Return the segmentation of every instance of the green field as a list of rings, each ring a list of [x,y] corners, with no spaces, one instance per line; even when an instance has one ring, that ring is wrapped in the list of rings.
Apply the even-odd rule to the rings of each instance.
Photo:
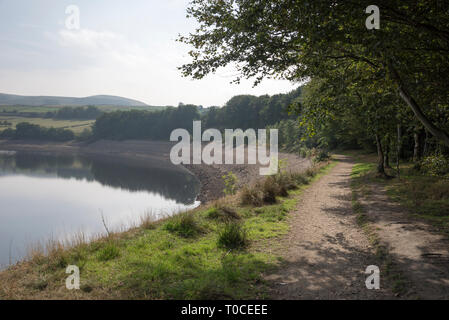
[[[84,129],[92,127],[95,120],[62,120],[43,117],[46,112],[54,112],[61,108],[60,106],[0,106],[0,122],[6,121],[12,124],[8,126],[0,125],[0,132],[8,128],[14,128],[18,123],[25,122],[40,125],[40,126],[50,128],[50,127],[59,128],[70,129],[76,134],[81,133]],[[144,106],[130,107],[108,106],[97,106],[97,108],[105,112],[138,110],[151,111],[157,111],[165,109],[167,107],[161,106]],[[42,113],[42,118],[25,116],[24,113]]]
[[[39,125],[45,127],[63,128],[72,130],[73,132],[78,133],[82,132],[86,128],[90,128],[95,121],[93,120],[57,120],[46,118],[37,118],[14,116],[2,116],[0,112],[0,122],[5,121],[12,123],[10,126],[0,126],[0,132],[7,128],[14,128],[17,124],[22,122],[26,122]]]
[[[0,116],[2,112],[3,113],[8,112],[8,113],[13,112],[21,113],[22,112],[27,113],[32,112],[43,113],[55,111],[62,108],[64,106],[0,106]],[[158,111],[167,108],[167,106],[138,106],[132,107],[110,106],[94,106],[99,109],[106,112],[119,111],[139,110],[152,111]]]

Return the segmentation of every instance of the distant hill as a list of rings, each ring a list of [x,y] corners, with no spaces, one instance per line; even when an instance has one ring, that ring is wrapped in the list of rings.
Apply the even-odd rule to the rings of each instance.
[[[116,96],[103,95],[99,95],[81,98],[69,97],[43,96],[25,96],[5,94],[0,94],[0,106],[10,105],[33,106],[85,106],[89,105],[100,106],[122,106],[126,107],[133,106],[146,106],[146,104],[139,101]]]

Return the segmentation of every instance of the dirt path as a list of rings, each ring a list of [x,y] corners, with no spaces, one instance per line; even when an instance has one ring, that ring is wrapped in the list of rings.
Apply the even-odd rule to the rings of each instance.
[[[382,245],[386,246],[405,278],[407,283],[406,288],[405,298],[416,299],[449,299],[449,240],[433,231],[431,226],[410,217],[404,208],[389,199],[383,186],[372,183],[369,193],[360,201],[364,206],[366,214],[374,226]]]
[[[363,231],[357,226],[351,203],[350,175],[353,164],[348,158],[340,156],[340,161],[333,170],[305,191],[291,221],[291,229],[285,243],[286,251],[284,255],[285,263],[275,274],[269,275],[265,278],[273,283],[272,297],[278,299],[386,299],[394,297],[389,290],[382,288],[382,280],[380,290],[367,290],[365,283],[365,270],[367,266],[379,263],[373,254],[373,250]]]

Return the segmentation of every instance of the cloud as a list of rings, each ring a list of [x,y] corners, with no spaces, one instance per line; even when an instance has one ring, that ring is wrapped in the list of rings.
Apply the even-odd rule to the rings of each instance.
[[[138,45],[129,41],[123,35],[107,31],[100,32],[88,29],[72,30],[63,29],[59,31],[58,36],[59,45],[63,48],[70,50],[72,55],[76,55],[82,58],[90,59],[93,63],[102,65],[115,64],[125,65],[131,67],[141,66],[149,63],[148,52]]]
[[[68,30],[64,29],[59,31],[60,41],[61,46],[73,47],[77,47],[87,49],[109,49],[113,45],[119,41],[123,41],[123,36],[110,32],[99,32],[87,29],[73,30]]]

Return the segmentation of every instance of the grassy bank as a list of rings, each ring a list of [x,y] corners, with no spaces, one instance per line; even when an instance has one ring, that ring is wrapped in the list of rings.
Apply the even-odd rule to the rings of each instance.
[[[309,170],[303,174],[286,173],[271,177],[249,188],[210,204],[165,220],[153,222],[150,217],[144,218],[140,227],[121,233],[109,235],[88,243],[81,238],[69,248],[57,243],[51,244],[45,256],[40,249],[33,253],[29,260],[0,273],[0,299],[40,298],[45,299],[112,299],[116,298],[133,299],[225,299],[266,298],[266,284],[262,279],[262,274],[278,266],[279,262],[277,247],[281,246],[280,238],[289,231],[288,216],[297,204],[298,197],[308,184],[327,172],[333,165],[326,163]],[[81,289],[70,291],[65,288],[66,268],[69,264],[80,267]]]

